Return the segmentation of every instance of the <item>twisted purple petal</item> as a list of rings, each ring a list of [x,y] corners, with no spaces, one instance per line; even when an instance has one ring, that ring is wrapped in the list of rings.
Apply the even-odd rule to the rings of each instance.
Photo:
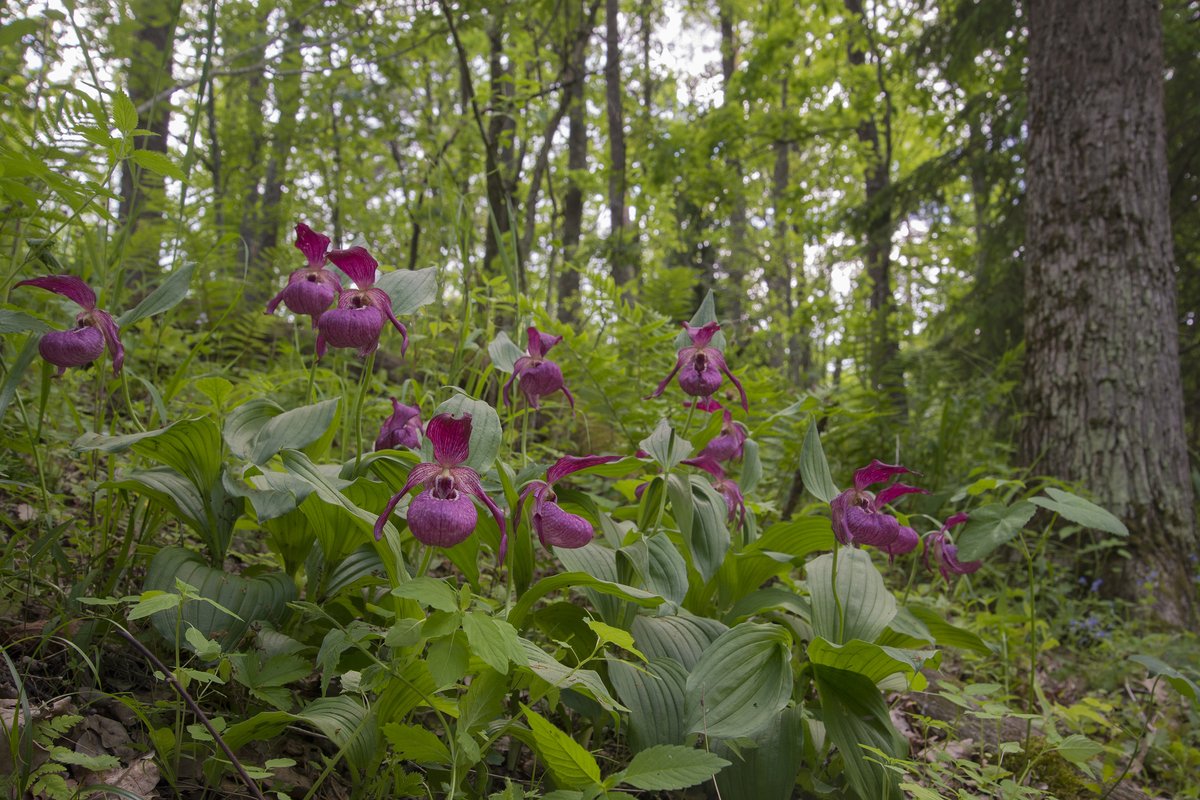
[[[599,456],[595,455],[579,456],[568,455],[561,458],[547,470],[547,484],[552,484],[573,473],[596,466],[621,460],[622,456]]]
[[[15,284],[14,288],[28,285],[43,289],[66,297],[88,311],[94,310],[97,305],[97,299],[94,291],[83,281],[77,277],[69,275],[61,276],[47,276],[34,278],[21,281]]]
[[[532,326],[527,328],[527,337],[528,343],[527,347],[529,355],[535,359],[543,358],[553,347],[562,341],[563,337],[540,332],[536,327]]]
[[[304,254],[310,266],[319,267],[325,263],[326,255],[331,243],[330,237],[315,233],[310,227],[303,223],[298,223],[295,227],[296,238],[294,246]]]
[[[880,507],[891,504],[893,500],[901,496],[914,493],[925,494],[929,494],[928,490],[911,486],[901,483],[896,483],[886,487],[878,492],[875,499],[876,506]]]
[[[678,353],[676,364],[668,374],[651,394],[642,399],[649,399],[661,396],[671,381],[676,375],[684,364],[686,359],[685,354],[689,352],[690,348],[685,348]]]
[[[120,338],[118,326],[109,313],[102,310],[96,309],[89,313],[95,325],[101,332],[110,354],[112,360],[114,376],[120,374],[124,361],[124,349]]]
[[[855,472],[854,479],[855,487],[860,491],[872,484],[882,482],[895,475],[908,473],[912,472],[905,467],[898,465],[890,465],[875,459],[868,466],[861,468]]]
[[[378,263],[363,246],[355,246],[345,250],[333,250],[328,253],[328,258],[352,280],[360,290],[368,289],[374,284]]]
[[[685,329],[695,348],[706,348],[720,328],[720,324],[714,321],[699,327],[692,326],[688,323],[682,323]]]
[[[742,406],[745,411],[748,411],[748,400],[744,388],[740,382],[729,369],[722,354],[713,348],[709,348],[709,357],[712,358],[720,372],[730,379],[739,392]]]

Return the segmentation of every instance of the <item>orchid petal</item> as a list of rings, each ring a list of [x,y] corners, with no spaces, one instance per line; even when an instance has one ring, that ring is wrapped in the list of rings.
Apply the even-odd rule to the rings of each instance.
[[[708,355],[715,363],[720,372],[730,379],[739,392],[743,409],[748,412],[748,401],[746,393],[743,386],[730,370],[722,354],[716,350],[711,348],[706,351]]]
[[[534,513],[533,526],[543,546],[567,549],[575,549],[586,546],[594,537],[595,530],[592,524],[582,516],[565,511],[554,501],[547,501],[538,505]]]
[[[119,334],[119,327],[108,312],[96,309],[91,314],[104,338],[112,360],[114,375],[119,375],[123,366],[124,356],[124,349]]]
[[[546,353],[556,345],[562,341],[563,337],[540,332],[536,327],[531,326],[527,328],[527,348],[530,356],[536,359],[544,357]]]
[[[528,367],[533,361],[527,356],[522,356],[515,361],[512,374],[508,380],[504,385],[502,392],[503,402],[505,406],[511,406],[511,389],[514,382]]]
[[[28,285],[43,289],[66,297],[88,311],[94,310],[98,302],[94,291],[84,281],[77,277],[69,275],[61,276],[46,276],[20,281],[13,288]]]
[[[846,510],[844,517],[844,524],[849,536],[851,543],[874,546],[883,549],[891,545],[900,534],[900,523],[888,514],[873,513],[858,506],[854,506]]]
[[[566,476],[588,468],[621,460],[622,456],[600,456],[596,455],[578,456],[567,455],[561,458],[547,470],[547,483],[553,484]]]
[[[294,246],[302,252],[311,266],[318,267],[324,263],[332,240],[327,236],[315,233],[310,227],[303,223],[299,223],[295,227],[296,238]]]
[[[456,467],[468,458],[472,429],[472,418],[469,413],[457,418],[447,413],[434,416],[427,425],[426,435],[432,444],[435,461],[444,467]]]
[[[572,394],[567,388],[564,384],[561,388],[571,408],[573,415],[575,411],[575,400]]]
[[[478,473],[473,469],[466,467],[458,467],[451,470],[457,488],[479,499],[489,510],[497,522],[501,535],[499,559],[503,564],[507,548],[507,529],[503,514],[495,503],[483,488]]]
[[[714,321],[699,327],[693,326],[687,323],[682,323],[685,329],[687,334],[691,339],[694,347],[699,348],[707,347],[715,335],[720,329],[720,324]]]
[[[724,470],[717,461],[710,456],[701,455],[695,458],[683,460],[681,463],[698,468],[708,473],[718,479],[725,479],[725,474]]]
[[[355,246],[345,250],[336,250],[328,252],[328,258],[352,280],[360,290],[369,288],[374,284],[378,267],[378,263],[363,246]]]
[[[969,517],[967,513],[963,512],[960,512],[953,515],[947,519],[942,527],[943,532],[968,521]]]
[[[649,399],[661,396],[671,381],[690,357],[690,348],[685,348],[680,351],[675,365],[669,373],[652,393],[642,399]]]
[[[929,494],[929,490],[911,486],[901,483],[896,483],[886,487],[878,492],[875,499],[876,505],[880,507],[891,504],[897,498],[904,495],[913,493],[924,494]]]
[[[854,477],[855,487],[860,491],[872,484],[882,482],[895,475],[900,474],[911,473],[911,470],[899,465],[890,465],[875,459],[867,466],[856,471]]]
[[[366,290],[366,296],[371,304],[382,311],[387,318],[399,332],[402,337],[401,355],[405,356],[408,345],[408,333],[406,328],[396,317],[393,311],[391,300],[389,295],[381,289],[373,287]]]
[[[683,404],[685,408],[693,408],[710,413],[714,413],[723,409],[722,403],[711,397],[695,401],[687,401]]]
[[[522,489],[518,497],[518,501],[513,518],[513,527],[515,531],[520,524],[523,506],[527,499],[539,488],[549,486],[544,481],[533,481]]]

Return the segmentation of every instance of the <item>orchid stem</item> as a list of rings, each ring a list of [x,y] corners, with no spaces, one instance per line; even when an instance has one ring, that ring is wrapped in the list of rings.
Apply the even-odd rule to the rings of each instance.
[[[427,545],[423,545],[423,552],[420,565],[416,577],[422,577],[426,575],[430,567],[433,554],[433,548]]]
[[[355,412],[356,449],[355,462],[355,472],[357,472],[361,459],[363,450],[362,437],[362,411],[366,394],[370,384],[375,360],[375,354],[373,351],[368,357],[365,363],[362,374]]]
[[[528,466],[529,460],[527,448],[528,432],[528,426],[530,410],[526,407],[525,412],[522,416],[521,435],[521,443],[522,467]]]
[[[681,437],[682,438],[686,438],[691,426],[696,407],[696,402],[694,401],[690,406],[689,411]]]
[[[844,613],[838,589],[838,558],[839,544],[835,537],[833,545],[831,579],[837,620],[836,632],[837,640],[836,644],[842,644],[844,620]]]
[[[315,373],[318,365],[319,357],[314,354],[309,373],[305,396],[305,406],[313,403],[313,392],[315,380]]]

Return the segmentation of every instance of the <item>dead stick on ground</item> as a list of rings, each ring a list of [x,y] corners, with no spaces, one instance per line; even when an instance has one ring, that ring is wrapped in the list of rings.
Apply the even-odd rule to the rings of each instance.
[[[137,648],[166,678],[175,690],[184,700],[192,711],[197,716],[228,758],[252,794],[259,800],[267,800],[261,791],[229,747],[191,696],[176,679],[171,671],[155,655],[130,633],[120,626],[116,626],[116,630],[129,642]]]

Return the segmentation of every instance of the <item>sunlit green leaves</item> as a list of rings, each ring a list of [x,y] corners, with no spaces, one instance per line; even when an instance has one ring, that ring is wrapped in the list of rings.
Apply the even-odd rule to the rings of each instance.
[[[528,722],[534,741],[534,747],[560,787],[569,788],[583,788],[600,782],[601,778],[599,767],[594,757],[570,737],[532,709],[522,705],[522,710]]]
[[[1037,496],[1030,499],[1033,504],[1058,514],[1068,520],[1089,528],[1121,536],[1128,536],[1128,529],[1122,521],[1111,513],[1097,505],[1074,494],[1049,486],[1045,491],[1049,498]]]

